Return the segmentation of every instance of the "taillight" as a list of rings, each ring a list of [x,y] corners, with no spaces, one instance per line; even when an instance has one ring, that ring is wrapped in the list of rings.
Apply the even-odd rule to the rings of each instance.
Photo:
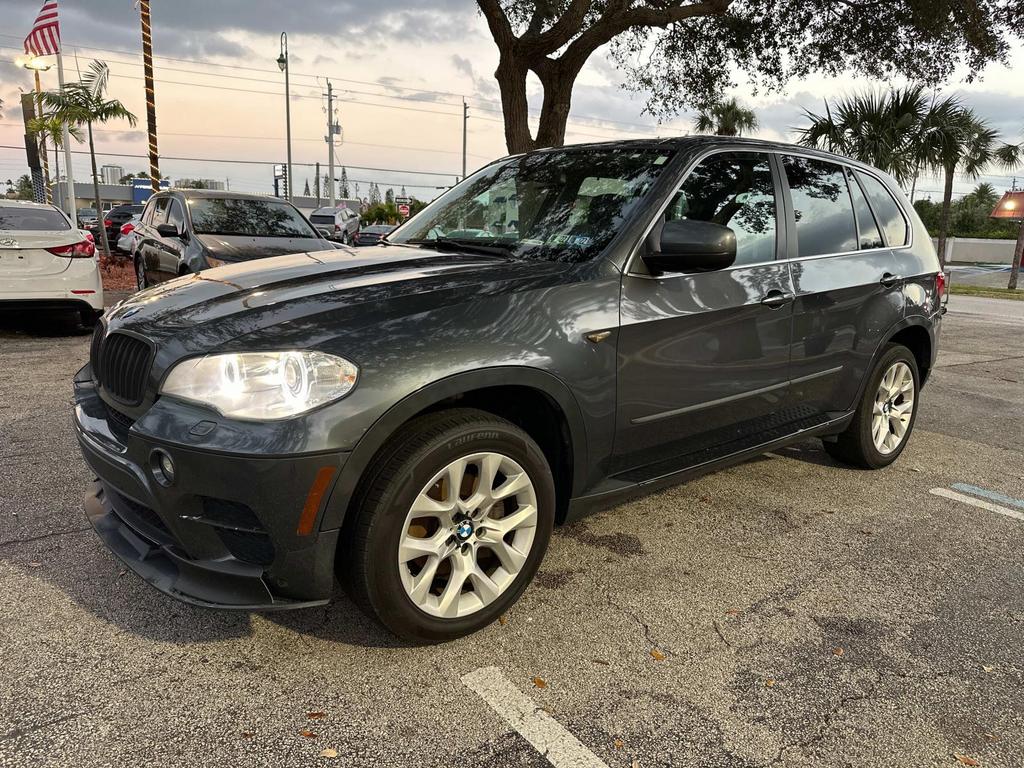
[[[944,296],[946,289],[946,276],[943,271],[939,271],[936,276],[936,288],[937,296],[940,300]]]
[[[127,235],[133,231],[134,225],[130,223],[126,223],[121,227],[120,231],[122,235]]]
[[[336,224],[334,226],[334,231],[336,232],[341,231],[341,229],[340,225]]]
[[[113,222],[109,219],[105,219],[104,222],[104,226],[108,228],[113,226]]]
[[[89,231],[85,231],[85,238],[90,242],[94,243],[95,241],[94,235]]]
[[[53,247],[45,249],[50,253],[57,256],[68,258],[90,258],[94,256],[95,252],[95,248],[94,243],[90,240],[84,240],[72,244]]]

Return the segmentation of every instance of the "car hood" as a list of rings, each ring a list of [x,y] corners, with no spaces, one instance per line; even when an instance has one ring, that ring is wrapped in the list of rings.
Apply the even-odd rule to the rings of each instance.
[[[320,341],[393,318],[532,287],[551,286],[570,270],[568,265],[508,260],[494,257],[393,246],[375,246],[290,255],[230,265],[179,278],[138,293],[112,308],[106,316],[109,328],[134,330],[161,344],[166,342],[192,352],[265,343],[314,346]],[[273,333],[261,335],[269,327]]]
[[[238,262],[296,253],[313,252],[329,249],[331,245],[318,238],[294,238],[204,234],[197,234],[197,238],[207,250],[209,255],[219,260],[229,262]]]

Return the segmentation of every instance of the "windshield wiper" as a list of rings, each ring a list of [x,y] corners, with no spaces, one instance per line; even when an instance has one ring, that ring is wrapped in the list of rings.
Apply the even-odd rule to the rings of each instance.
[[[501,244],[492,240],[485,244],[468,240],[442,237],[407,241],[411,244],[438,249],[442,246],[465,252],[502,257],[510,257],[515,246],[515,243]]]

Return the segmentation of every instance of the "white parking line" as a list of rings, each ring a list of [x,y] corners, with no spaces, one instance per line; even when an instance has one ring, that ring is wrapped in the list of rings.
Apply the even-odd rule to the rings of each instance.
[[[933,488],[929,492],[934,495],[940,496],[967,504],[1019,520],[1024,521],[1024,512],[1018,511],[969,496],[944,488]]]
[[[507,679],[498,667],[485,667],[466,674],[461,679],[464,684],[478,695],[535,748],[554,768],[608,768],[607,764],[603,762],[566,729],[557,722]]]

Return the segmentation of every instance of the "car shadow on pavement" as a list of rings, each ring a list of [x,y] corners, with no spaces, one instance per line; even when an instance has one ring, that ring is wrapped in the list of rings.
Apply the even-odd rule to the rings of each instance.
[[[24,312],[13,312],[9,313],[0,313],[0,336],[7,336],[16,335],[41,338],[68,337],[87,335],[92,332],[92,328],[82,325],[77,312],[28,313]]]
[[[833,467],[843,466],[850,469],[849,465],[842,465],[831,457],[825,450],[820,440],[812,439],[777,449],[771,453],[777,455],[815,465]]]

